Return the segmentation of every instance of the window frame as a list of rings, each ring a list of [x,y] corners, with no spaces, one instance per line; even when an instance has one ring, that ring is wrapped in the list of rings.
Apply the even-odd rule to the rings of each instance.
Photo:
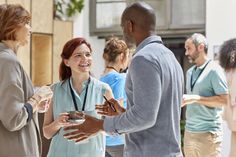
[[[204,24],[186,24],[184,25],[180,24],[180,25],[172,23],[172,10],[173,0],[165,0],[166,2],[166,22],[167,23],[162,26],[157,26],[156,29],[158,34],[166,37],[171,36],[171,37],[180,36],[186,36],[186,34],[191,34],[196,32],[203,33],[205,32],[205,30],[206,16],[204,18]],[[97,36],[102,38],[105,37],[114,35],[117,36],[121,36],[122,34],[122,28],[119,26],[114,26],[107,28],[96,28],[96,14],[97,10],[96,3],[97,5],[97,0],[90,0],[89,3],[89,31],[91,36]],[[139,1],[140,0],[126,0],[127,5],[131,4],[131,3]],[[205,13],[204,14],[206,15],[206,0],[204,0],[204,9]],[[149,1],[151,0],[146,0]]]

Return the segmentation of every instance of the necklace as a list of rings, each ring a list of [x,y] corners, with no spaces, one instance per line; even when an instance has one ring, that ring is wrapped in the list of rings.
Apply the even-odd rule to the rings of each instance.
[[[117,71],[113,66],[106,66],[106,68],[115,70],[115,71],[119,73],[118,69]]]

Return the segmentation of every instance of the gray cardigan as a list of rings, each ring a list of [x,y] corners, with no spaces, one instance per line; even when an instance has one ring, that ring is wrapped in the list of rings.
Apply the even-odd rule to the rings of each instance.
[[[180,119],[181,103],[184,86],[183,72],[181,67],[175,57],[173,53],[162,44],[158,43],[162,39],[158,36],[150,36],[143,41],[136,49],[136,53],[132,60],[127,76],[126,82],[127,108],[126,112],[118,116],[112,117],[107,117],[104,121],[104,127],[105,131],[111,134],[121,133],[125,133],[126,137],[125,150],[125,157],[173,157],[182,156],[180,145]]]
[[[36,111],[32,116],[32,120],[27,121],[28,117],[28,112],[24,106],[27,101],[33,94],[33,87],[31,81],[23,69],[23,68],[17,59],[15,53],[11,49],[7,48],[4,44],[0,43],[0,106],[0,157],[37,157],[41,156],[41,142],[39,129],[38,124],[38,119]]]

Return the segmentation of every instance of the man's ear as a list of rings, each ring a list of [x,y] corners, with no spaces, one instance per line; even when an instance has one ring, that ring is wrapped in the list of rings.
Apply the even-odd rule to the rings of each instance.
[[[127,23],[127,27],[129,32],[133,32],[133,29],[134,25],[132,21],[130,20],[128,20]]]
[[[198,51],[202,51],[200,52],[205,51],[204,47],[205,49],[205,45],[202,43],[198,45]]]

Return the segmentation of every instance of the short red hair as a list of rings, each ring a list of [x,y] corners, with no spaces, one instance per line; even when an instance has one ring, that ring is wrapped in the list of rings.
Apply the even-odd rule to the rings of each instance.
[[[16,40],[15,35],[15,33],[20,26],[25,25],[25,24],[30,22],[31,18],[31,17],[28,11],[24,9],[21,5],[15,4],[3,4],[1,5],[0,6],[0,41],[5,40]]]

